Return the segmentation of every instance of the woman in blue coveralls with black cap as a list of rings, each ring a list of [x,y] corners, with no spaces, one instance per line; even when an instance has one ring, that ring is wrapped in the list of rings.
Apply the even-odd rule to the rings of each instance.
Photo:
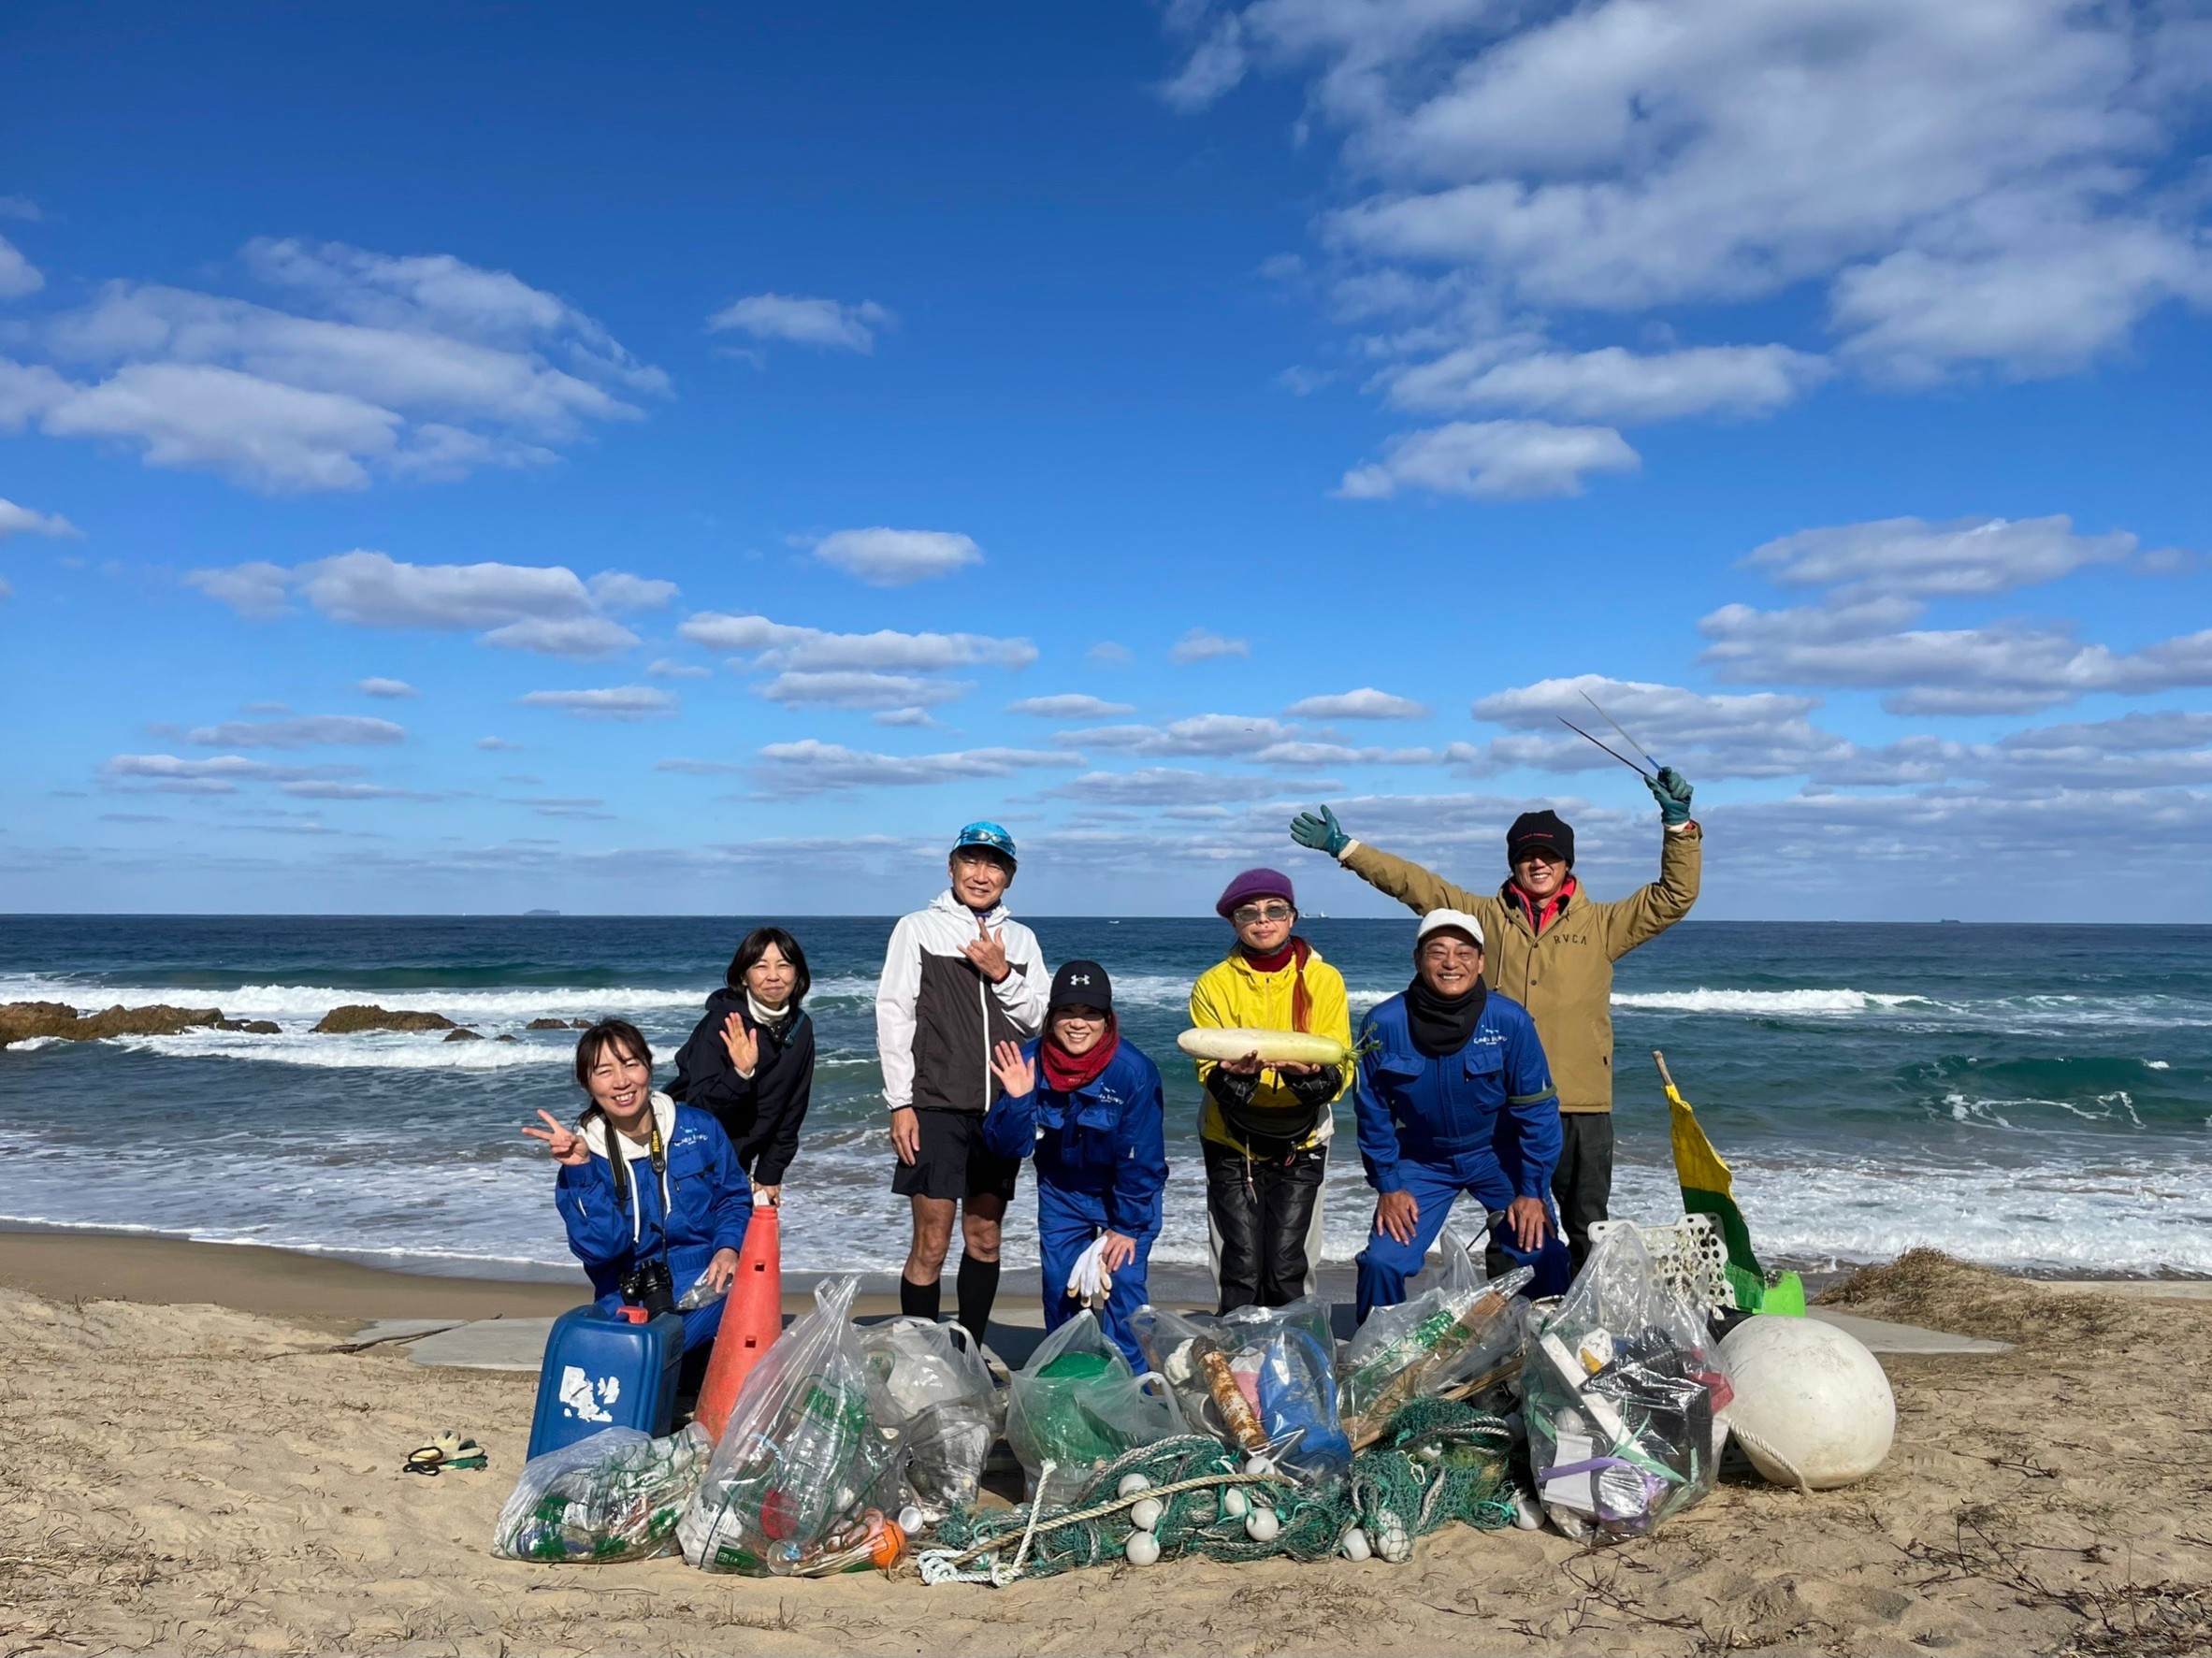
[[[983,1134],[992,1153],[1008,1158],[1035,1157],[1044,1311],[1048,1332],[1075,1315],[1086,1299],[1077,1290],[1110,1278],[1101,1320],[1106,1331],[1140,1372],[1149,1367],[1129,1327],[1129,1318],[1148,1302],[1148,1255],[1160,1228],[1165,1177],[1163,1080],[1153,1061],[1119,1034],[1106,972],[1095,962],[1077,960],[1062,965],[1051,985],[1043,1034],[1026,1045],[1002,1041],[994,1052],[994,1069],[1005,1090],[985,1117]]]

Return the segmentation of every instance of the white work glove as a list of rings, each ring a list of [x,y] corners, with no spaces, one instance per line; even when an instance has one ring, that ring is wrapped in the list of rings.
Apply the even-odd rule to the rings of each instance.
[[[1112,1285],[1112,1275],[1102,1265],[1102,1254],[1107,1236],[1102,1233],[1075,1262],[1068,1277],[1067,1291],[1092,1311],[1101,1311],[1106,1306]]]

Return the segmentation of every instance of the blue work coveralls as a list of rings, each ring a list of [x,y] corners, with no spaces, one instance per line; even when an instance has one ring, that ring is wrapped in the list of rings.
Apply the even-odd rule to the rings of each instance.
[[[629,1146],[628,1203],[617,1204],[605,1124],[596,1118],[584,1129],[594,1153],[587,1164],[559,1167],[555,1195],[572,1252],[584,1263],[601,1308],[610,1313],[622,1305],[619,1281],[642,1263],[666,1254],[674,1295],[681,1297],[721,1247],[741,1251],[752,1212],[751,1185],[726,1133],[715,1117],[701,1109],[675,1104],[663,1093],[652,1098],[664,1140],[664,1170],[658,1179],[648,1156]],[[720,1300],[683,1314],[687,1353],[714,1339],[725,1305]]]
[[[1149,1252],[1161,1226],[1162,1195],[1167,1176],[1163,1082],[1155,1064],[1128,1040],[1121,1039],[1111,1060],[1089,1086],[1068,1094],[1048,1087],[1034,1039],[1021,1052],[1037,1069],[1037,1084],[1028,1095],[1003,1094],[984,1117],[983,1134],[992,1152],[1006,1158],[1035,1158],[1044,1313],[1048,1333],[1081,1310],[1066,1288],[1076,1262],[1102,1232],[1109,1230],[1133,1238],[1136,1251],[1130,1263],[1115,1272],[1102,1324],[1139,1373],[1149,1368],[1128,1324],[1132,1315],[1148,1302]]]
[[[1560,1293],[1569,1283],[1569,1268],[1550,1202],[1550,1186],[1563,1139],[1555,1089],[1531,1017],[1518,1002],[1492,991],[1467,1044],[1456,1053],[1432,1058],[1413,1045],[1404,995],[1390,998],[1370,1011],[1361,1027],[1355,1100],[1359,1145],[1369,1183],[1379,1193],[1410,1192],[1419,1207],[1414,1235],[1403,1245],[1377,1227],[1357,1260],[1357,1314],[1362,1322],[1374,1307],[1398,1305],[1461,1192],[1471,1194],[1490,1213],[1503,1212],[1516,1197],[1543,1201],[1550,1231],[1539,1251],[1522,1251],[1504,1223],[1492,1229],[1492,1245],[1514,1263],[1536,1268],[1533,1295]]]

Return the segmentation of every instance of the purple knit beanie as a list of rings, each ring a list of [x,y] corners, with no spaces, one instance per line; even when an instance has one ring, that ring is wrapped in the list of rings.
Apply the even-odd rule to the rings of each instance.
[[[1287,876],[1272,869],[1253,868],[1240,872],[1232,879],[1216,903],[1217,914],[1225,919],[1240,905],[1257,899],[1272,897],[1280,898],[1295,908],[1296,904],[1293,884]]]

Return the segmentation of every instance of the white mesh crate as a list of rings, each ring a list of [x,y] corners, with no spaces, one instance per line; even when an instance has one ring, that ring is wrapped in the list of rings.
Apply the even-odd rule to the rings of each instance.
[[[1726,1272],[1727,1247],[1717,1221],[1707,1214],[1690,1214],[1669,1225],[1641,1225],[1620,1219],[1593,1222],[1588,1229],[1593,1247],[1611,1233],[1626,1228],[1637,1233],[1661,1276],[1685,1302],[1707,1316],[1721,1308],[1734,1308],[1738,1304]]]

